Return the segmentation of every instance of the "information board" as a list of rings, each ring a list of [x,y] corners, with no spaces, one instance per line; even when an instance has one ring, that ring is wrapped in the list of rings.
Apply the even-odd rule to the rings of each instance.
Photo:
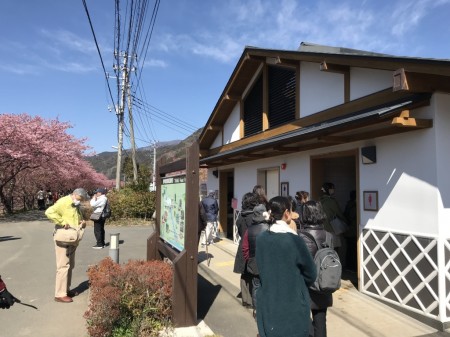
[[[186,206],[186,175],[176,176],[162,178],[161,187],[161,209],[159,213],[160,215],[160,237],[165,241],[175,248],[180,251],[184,250],[185,236]]]

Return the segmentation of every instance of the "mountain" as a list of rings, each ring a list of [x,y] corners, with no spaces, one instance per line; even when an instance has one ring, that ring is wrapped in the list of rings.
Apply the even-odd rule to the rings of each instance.
[[[185,148],[191,145],[195,141],[197,140],[203,128],[201,128],[183,140],[175,140],[163,142],[158,142],[156,148],[156,154],[157,162],[162,156],[166,157],[169,162],[186,157],[185,156]],[[104,152],[91,156],[85,157],[85,160],[89,162],[96,171],[104,174],[110,179],[115,179],[117,160],[117,151],[111,152]],[[148,166],[152,169],[153,167],[153,155],[154,151],[153,146],[147,146],[147,147],[136,149],[136,162],[139,164],[144,164]],[[123,152],[122,164],[127,156],[131,158],[131,149],[124,149]]]

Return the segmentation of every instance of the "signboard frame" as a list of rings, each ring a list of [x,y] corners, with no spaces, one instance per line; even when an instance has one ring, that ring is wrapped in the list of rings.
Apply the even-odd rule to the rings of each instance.
[[[197,325],[197,293],[198,265],[198,241],[197,243],[198,221],[199,183],[199,149],[198,142],[194,142],[191,146],[186,148],[186,158],[175,162],[167,163],[163,160],[158,161],[156,168],[156,207],[157,213],[155,225],[155,230],[147,240],[147,260],[158,260],[169,259],[173,265],[173,322],[176,327],[183,327]],[[161,237],[161,217],[157,211],[162,209],[162,180],[167,177],[181,176],[185,174],[185,209],[184,246],[176,248],[170,240],[163,240]]]

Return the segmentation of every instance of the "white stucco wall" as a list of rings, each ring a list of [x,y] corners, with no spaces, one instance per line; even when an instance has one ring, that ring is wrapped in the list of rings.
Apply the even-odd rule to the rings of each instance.
[[[212,149],[223,145],[222,142],[222,132],[219,132],[211,146],[210,149]]]
[[[224,125],[223,131],[224,135],[224,143],[227,144],[239,140],[240,132],[239,126],[240,124],[240,105],[238,102],[233,109],[233,110],[229,117]]]
[[[362,206],[362,191],[378,191],[379,212],[364,211],[361,206],[361,227],[379,228],[384,230],[388,229],[398,232],[404,232],[422,235],[437,235],[439,231],[438,210],[439,191],[437,187],[436,155],[435,146],[435,129],[431,128],[398,135],[384,137],[374,140],[373,145],[376,145],[377,153],[377,163],[369,165],[360,165],[360,184],[361,198],[360,202]],[[432,118],[434,114],[434,105],[419,109],[418,114]]]
[[[360,219],[361,229],[367,227],[384,230],[390,230],[428,236],[438,235],[440,228],[444,222],[449,223],[448,211],[443,208],[440,194],[444,195],[444,204],[450,205],[450,186],[447,169],[450,165],[449,156],[441,156],[437,159],[435,148],[437,139],[440,146],[444,149],[448,147],[449,141],[446,130],[450,127],[450,114],[440,117],[442,121],[441,132],[436,139],[436,128],[422,130],[370,140],[340,145],[289,155],[285,155],[225,167],[234,169],[234,195],[238,200],[239,210],[243,195],[251,190],[257,182],[257,170],[277,167],[286,162],[286,170],[280,170],[280,182],[288,181],[290,195],[294,195],[297,190],[310,190],[310,157],[321,154],[344,151],[370,145],[375,145],[377,150],[377,163],[366,165],[359,162]],[[435,108],[445,104],[450,107],[450,96],[442,95],[434,100],[431,106],[418,109],[412,112],[414,116],[419,115],[423,118],[434,118]],[[363,210],[363,191],[378,191],[379,212],[375,212]],[[447,190],[443,194],[438,190],[443,187]]]
[[[344,103],[344,75],[342,74],[320,71],[318,63],[301,62],[300,69],[300,117],[305,117],[340,104]]]
[[[362,68],[350,68],[350,101],[382,90],[393,86],[393,71],[388,71],[378,70]]]
[[[450,238],[450,173],[450,155],[448,155],[450,142],[450,94],[435,94],[433,100],[436,111],[436,116],[434,122],[434,126],[436,130],[436,142],[437,164],[437,179],[440,193],[439,208],[439,213],[440,233],[442,238]]]

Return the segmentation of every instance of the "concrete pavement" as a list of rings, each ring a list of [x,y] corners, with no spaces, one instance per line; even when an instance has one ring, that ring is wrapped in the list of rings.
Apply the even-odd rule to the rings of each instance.
[[[88,288],[86,271],[89,265],[95,264],[108,255],[108,249],[93,250],[94,239],[93,228],[89,226],[77,252],[72,288],[76,287],[81,293],[70,305],[53,302],[55,266],[55,258],[52,237],[52,224],[48,222],[42,212],[32,212],[0,220],[0,272],[10,291],[23,302],[36,306],[39,310],[15,304],[10,310],[0,310],[0,337],[31,336],[54,337],[52,336],[77,337],[88,336],[83,315],[88,306]],[[214,332],[217,336],[230,337],[256,336],[257,329],[250,310],[242,307],[239,296],[239,275],[232,272],[237,246],[229,240],[224,239],[208,247],[208,255],[203,247],[199,249],[198,326],[176,329],[170,336],[183,337],[200,337],[211,336]],[[360,294],[350,282],[344,282],[342,288],[334,294],[334,305],[328,312],[328,337],[398,336],[407,337],[437,337],[450,336],[448,333],[440,332],[374,300],[368,296]],[[154,229],[149,226],[112,227],[106,226],[106,238],[112,233],[120,233],[120,262],[124,263],[130,259],[146,259],[146,239]]]
[[[366,295],[362,294],[355,289],[351,282],[343,280],[341,289],[333,294],[334,306],[328,309],[327,319],[328,337],[390,337],[394,336],[409,337],[439,337],[450,336],[448,332],[440,332]],[[240,300],[237,296],[239,292],[240,276],[232,272],[235,254],[237,247],[232,241],[226,239],[209,246],[208,251],[211,257],[209,267],[205,260],[199,264],[199,274],[207,273],[220,282],[235,303],[235,308],[240,308]],[[205,321],[215,333],[228,337],[239,336],[230,332],[230,327],[224,328],[207,319]],[[246,336],[256,336],[256,323],[252,321],[253,330],[246,326],[249,332]],[[224,309],[218,316],[225,317],[231,313]],[[246,315],[251,316],[251,311],[247,310]],[[236,329],[240,326],[235,323]]]

